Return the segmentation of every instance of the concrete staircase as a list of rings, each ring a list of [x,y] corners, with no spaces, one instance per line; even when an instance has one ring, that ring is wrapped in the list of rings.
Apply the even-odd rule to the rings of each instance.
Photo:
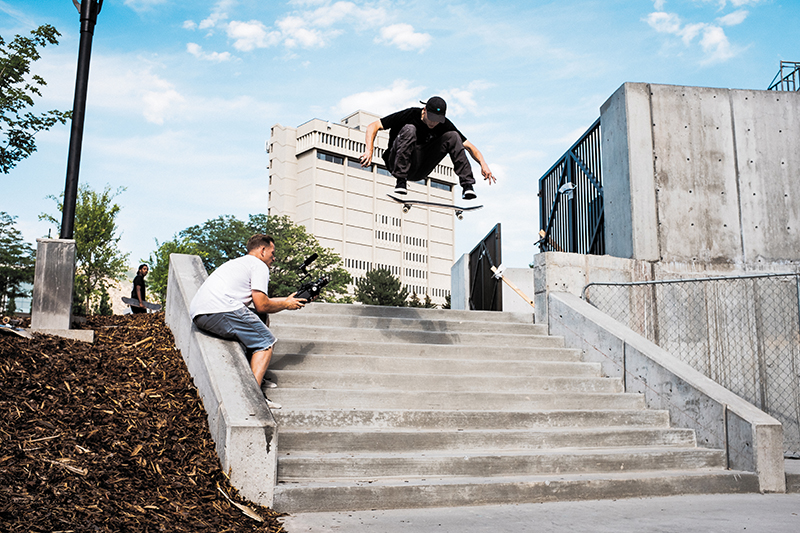
[[[547,335],[546,326],[532,324],[532,314],[491,313],[324,304],[312,304],[300,311],[272,315],[272,328],[279,340],[269,375],[280,387],[267,392],[284,409],[272,411],[278,423],[278,484],[273,507],[280,512],[301,512],[430,507],[652,496],[694,493],[758,492],[756,474],[726,470],[724,451],[698,448],[693,430],[670,428],[668,412],[646,410],[642,395],[624,393],[620,380],[600,377],[600,364],[582,362],[579,350],[563,348],[563,339]]]

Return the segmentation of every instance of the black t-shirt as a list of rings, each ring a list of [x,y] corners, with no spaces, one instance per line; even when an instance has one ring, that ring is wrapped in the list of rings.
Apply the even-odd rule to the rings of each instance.
[[[467,140],[465,136],[458,130],[450,120],[446,118],[444,123],[437,124],[434,128],[430,128],[421,120],[422,108],[413,107],[388,115],[380,120],[384,129],[389,130],[389,142],[387,152],[391,149],[400,130],[407,124],[413,124],[416,128],[418,145],[423,145],[439,137],[448,132],[453,131],[457,132],[461,138],[462,142]]]
[[[132,299],[138,300],[138,296],[136,288],[137,286],[141,287],[141,295],[142,301],[146,301],[146,291],[144,278],[141,274],[137,274],[133,281],[133,286],[131,296]]]

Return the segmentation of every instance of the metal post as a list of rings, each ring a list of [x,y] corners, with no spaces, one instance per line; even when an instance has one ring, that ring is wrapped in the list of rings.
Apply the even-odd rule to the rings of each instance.
[[[75,212],[78,188],[78,180],[82,143],[92,41],[94,28],[103,0],[72,0],[80,12],[81,31],[73,110],[65,190],[60,239],[73,239]]]

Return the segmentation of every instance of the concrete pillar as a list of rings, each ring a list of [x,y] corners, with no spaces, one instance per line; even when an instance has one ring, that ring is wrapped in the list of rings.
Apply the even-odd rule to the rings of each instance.
[[[464,254],[451,268],[451,309],[458,310],[470,310],[469,299],[470,292],[469,281],[469,254]]]
[[[37,239],[37,249],[33,295],[31,307],[31,328],[35,330],[47,329],[52,330],[69,330],[71,323],[71,312],[76,262],[76,245],[73,239]]]
[[[534,298],[534,270],[531,268],[509,268],[504,271],[504,278],[511,282],[524,294],[530,298]],[[505,283],[503,284],[503,312],[511,312],[534,313],[534,308]]]

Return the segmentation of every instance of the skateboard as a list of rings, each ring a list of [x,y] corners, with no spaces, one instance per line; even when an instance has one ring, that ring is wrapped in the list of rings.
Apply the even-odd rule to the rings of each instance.
[[[32,339],[33,337],[31,333],[21,327],[20,328],[22,321],[18,319],[13,319],[7,316],[0,319],[0,333],[11,334],[28,339]]]
[[[161,310],[162,306],[158,304],[147,302],[143,302],[145,307],[146,308],[157,312]],[[139,300],[125,297],[122,297],[122,301],[127,304],[131,306],[139,307]]]
[[[414,206],[418,206],[435,207],[453,210],[456,216],[459,220],[463,220],[463,213],[466,211],[470,211],[479,209],[483,207],[483,205],[470,206],[466,207],[442,203],[400,198],[391,194],[386,194],[391,198],[397,202],[403,204],[403,212],[406,213]]]

